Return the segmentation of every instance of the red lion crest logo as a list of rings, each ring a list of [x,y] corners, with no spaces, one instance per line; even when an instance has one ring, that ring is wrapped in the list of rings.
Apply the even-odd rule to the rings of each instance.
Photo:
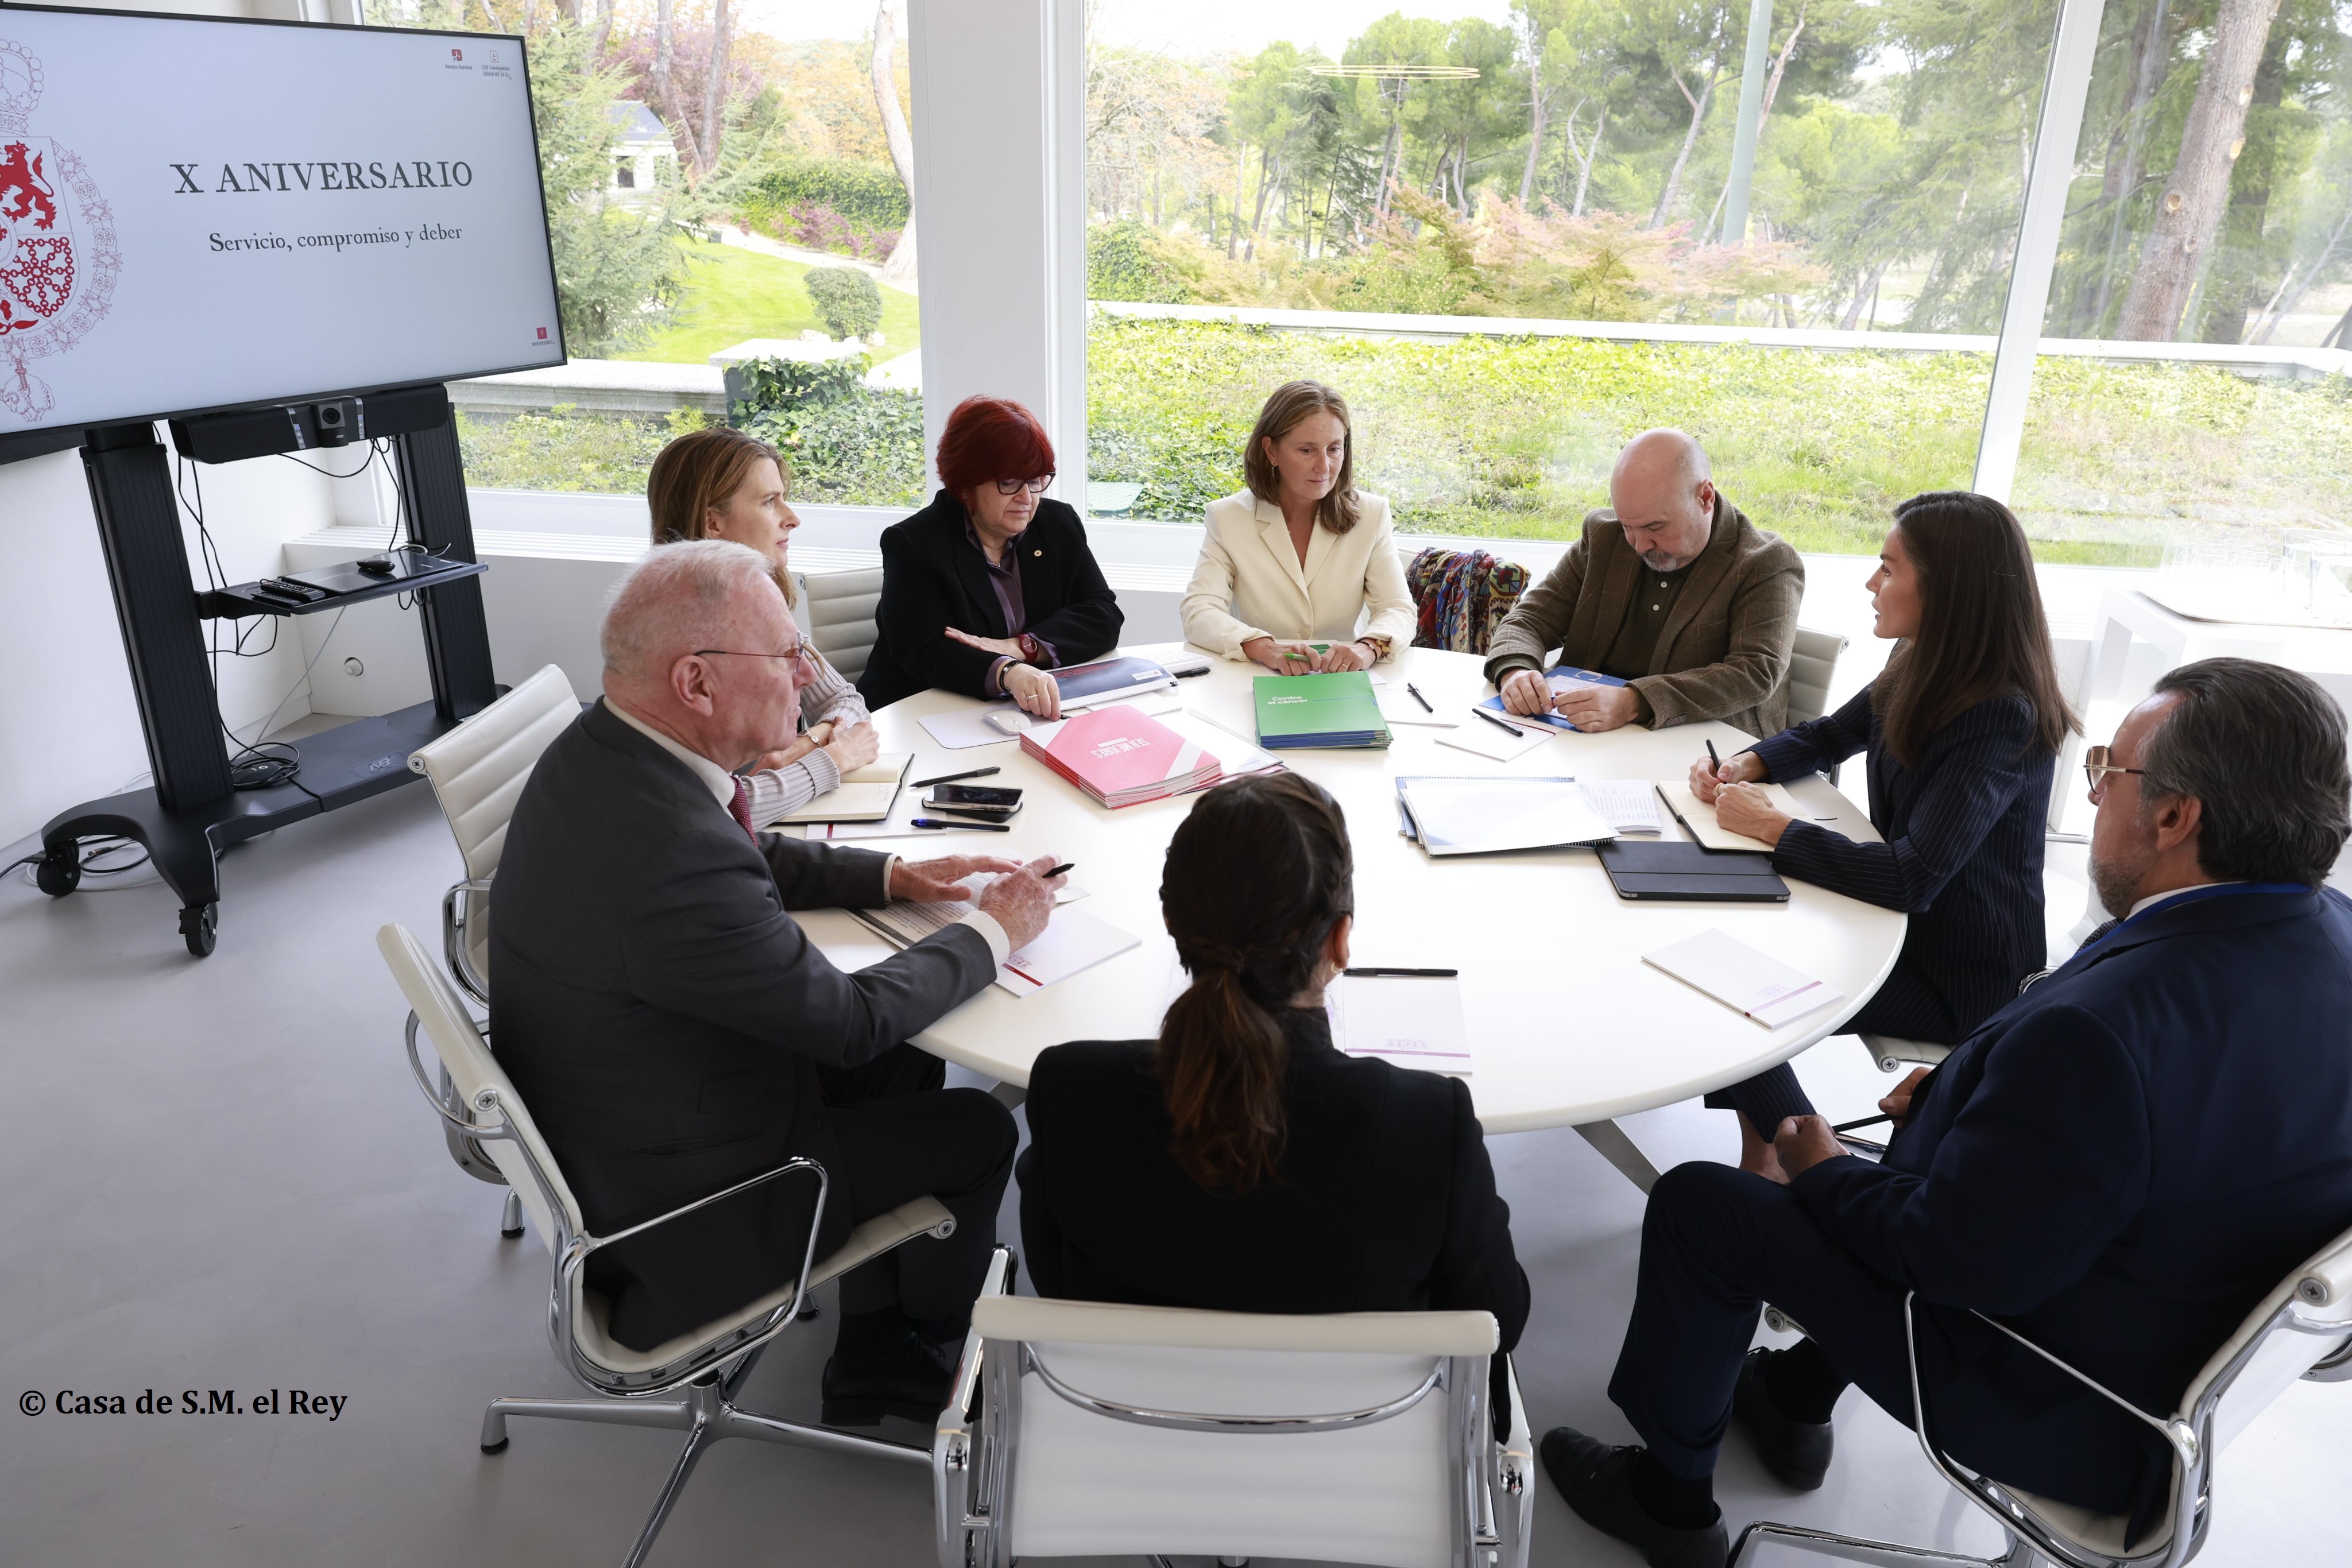
[[[53,391],[28,369],[32,359],[69,350],[107,313],[121,261],[109,207],[79,157],[49,138],[29,134],[29,119],[44,88],[40,61],[22,44],[0,38],[0,405],[28,421],[39,421],[54,405]]]

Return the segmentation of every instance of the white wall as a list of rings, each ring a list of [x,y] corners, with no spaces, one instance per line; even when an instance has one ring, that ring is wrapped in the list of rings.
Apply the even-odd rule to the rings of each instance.
[[[144,778],[148,763],[80,457],[69,451],[0,466],[0,585],[8,608],[0,617],[0,843],[37,832],[49,816]],[[204,470],[204,490],[215,544],[232,582],[280,571],[283,542],[334,521],[329,482],[280,460],[265,459]],[[220,690],[224,718],[237,727],[260,720],[299,674],[299,636],[285,636],[267,658],[221,660]],[[290,19],[306,15],[300,0],[126,0],[111,8]],[[204,581],[192,524],[187,528],[194,577]],[[309,711],[299,693],[278,722]],[[316,19],[328,19],[324,0],[309,0]]]
[[[982,393],[1013,398],[1038,414],[1056,449],[1061,476],[1054,494],[1082,503],[1085,472],[1086,280],[1083,174],[1084,21],[1082,0],[908,0],[908,34],[915,141],[916,215],[923,317],[921,348],[927,452],[935,450],[948,413],[962,399]]]

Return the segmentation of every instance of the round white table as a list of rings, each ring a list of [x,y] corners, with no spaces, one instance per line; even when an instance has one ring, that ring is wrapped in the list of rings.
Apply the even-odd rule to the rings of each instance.
[[[1482,1125],[1490,1133],[1591,1124],[1689,1098],[1780,1063],[1839,1029],[1885,979],[1904,940],[1906,917],[1790,878],[1787,905],[1622,902],[1590,849],[1565,849],[1433,859],[1399,834],[1393,779],[1402,775],[1681,779],[1709,737],[1728,757],[1750,737],[1713,722],[1654,731],[1633,727],[1594,736],[1559,732],[1508,764],[1437,743],[1444,730],[1395,724],[1390,749],[1286,750],[1278,756],[1336,796],[1346,813],[1355,854],[1354,965],[1458,967],[1474,1061],[1469,1082]],[[1139,947],[1023,998],[991,987],[914,1038],[921,1048],[1009,1084],[1024,1086],[1038,1052],[1066,1040],[1151,1038],[1179,971],[1157,901],[1165,846],[1193,802],[1184,796],[1110,811],[1024,754],[1016,742],[948,751],[933,743],[918,718],[975,704],[960,696],[928,691],[877,715],[883,750],[915,753],[909,780],[993,765],[1003,772],[978,784],[1023,787],[1025,803],[1008,834],[933,831],[854,842],[916,857],[961,852],[1075,862],[1070,881],[1088,893],[1076,906],[1142,939]],[[1771,1031],[1643,962],[1641,956],[1715,926],[1843,991],[1840,1002]],[[1460,715],[1488,693],[1475,655],[1407,648],[1380,672],[1399,693],[1412,681],[1441,712]],[[1179,684],[1187,709],[1252,736],[1252,665],[1216,658],[1212,674]],[[877,962],[890,950],[840,911],[802,916],[813,939],[845,969]],[[1875,841],[1864,812],[1818,776],[1790,787],[1825,827]],[[1179,650],[1161,645],[1121,650],[1168,658]],[[1667,839],[1682,836],[1662,807]]]

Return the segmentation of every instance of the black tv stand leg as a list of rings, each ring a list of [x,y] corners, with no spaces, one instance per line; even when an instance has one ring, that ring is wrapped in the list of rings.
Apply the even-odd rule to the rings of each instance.
[[[163,806],[152,787],[84,803],[52,820],[43,830],[44,858],[36,877],[44,890],[60,897],[73,891],[79,879],[79,841],[96,838],[123,838],[144,845],[159,875],[181,903],[179,931],[193,956],[208,956],[215,947],[220,892],[217,855],[234,843],[321,811],[320,800],[290,783],[259,790],[237,791],[180,811]]]

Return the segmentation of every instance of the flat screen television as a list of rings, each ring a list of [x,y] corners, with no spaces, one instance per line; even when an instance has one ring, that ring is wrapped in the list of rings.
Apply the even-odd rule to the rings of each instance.
[[[7,5],[0,6],[0,446],[12,435],[315,399],[562,363],[565,358],[522,44],[515,37]]]

